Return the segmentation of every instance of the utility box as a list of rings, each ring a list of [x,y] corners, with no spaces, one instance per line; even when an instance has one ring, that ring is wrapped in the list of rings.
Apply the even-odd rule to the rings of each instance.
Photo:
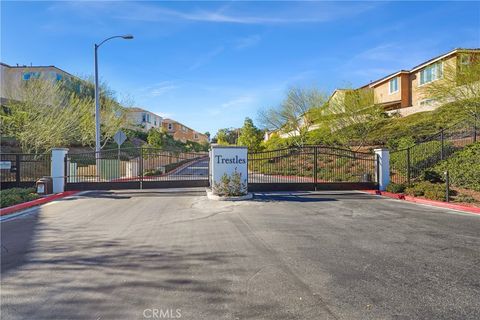
[[[37,194],[41,195],[45,195],[52,194],[53,192],[53,180],[51,177],[45,176],[36,181],[36,186]]]

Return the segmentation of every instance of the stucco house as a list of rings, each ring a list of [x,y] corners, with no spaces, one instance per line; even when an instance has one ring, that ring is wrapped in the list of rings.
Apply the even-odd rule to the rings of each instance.
[[[475,59],[480,59],[480,49],[466,49],[458,48],[433,58],[418,65],[409,70],[401,70],[388,75],[356,89],[336,89],[330,98],[330,101],[338,103],[347,94],[349,90],[372,89],[374,94],[374,102],[384,107],[389,114],[396,113],[403,116],[419,112],[433,110],[440,105],[425,93],[423,87],[432,82],[442,80],[445,69],[456,70],[461,67],[470,63]]]
[[[61,69],[53,65],[47,66],[19,65],[13,66],[0,62],[0,79],[1,83],[0,88],[0,101],[3,106],[8,100],[21,100],[21,92],[20,88],[23,83],[32,79],[41,79],[53,81],[71,80],[75,79],[80,81],[80,79]]]
[[[201,143],[205,143],[209,141],[209,139],[207,135],[198,132],[186,126],[179,122],[172,119],[165,119],[162,121],[162,125],[165,131],[169,134],[173,136],[175,140],[182,141],[182,142],[191,141]]]
[[[163,118],[156,114],[147,110],[137,107],[133,107],[131,108],[127,108],[127,118],[130,124],[131,125],[135,126],[135,129],[139,129],[146,132],[153,128],[162,128],[162,122]]]

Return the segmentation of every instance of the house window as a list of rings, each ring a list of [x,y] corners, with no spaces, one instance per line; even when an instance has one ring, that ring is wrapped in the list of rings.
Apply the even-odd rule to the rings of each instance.
[[[398,77],[394,77],[396,78],[391,79],[389,83],[389,93],[392,94],[398,92]]]
[[[146,118],[148,123],[150,123],[150,114],[146,114]]]
[[[146,114],[144,113],[142,113],[142,122],[146,122]]]
[[[196,132],[194,135],[195,140],[196,139],[198,139],[198,134]]]
[[[168,130],[173,130],[173,124],[172,123],[168,123]]]
[[[440,79],[442,77],[443,69],[443,64],[442,62],[438,62],[427,67],[420,71],[420,79],[419,84],[422,85],[426,84],[433,81]]]

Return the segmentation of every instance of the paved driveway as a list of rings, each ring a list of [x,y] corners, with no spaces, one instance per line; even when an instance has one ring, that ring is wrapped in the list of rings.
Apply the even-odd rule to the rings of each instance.
[[[164,190],[93,193],[41,207],[37,213],[1,223],[2,257],[1,319],[166,319],[292,319],[480,319],[480,216],[459,214],[443,209],[437,209],[356,193],[307,193],[258,195],[254,201],[232,203],[207,201],[203,191],[190,190],[181,193]]]

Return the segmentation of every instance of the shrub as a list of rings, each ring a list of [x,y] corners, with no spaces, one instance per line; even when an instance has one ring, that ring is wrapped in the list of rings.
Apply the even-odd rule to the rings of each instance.
[[[467,203],[474,203],[477,201],[472,196],[464,194],[460,194],[453,199],[454,202]]]
[[[441,183],[433,183],[426,181],[415,183],[415,184],[405,189],[405,193],[411,196],[416,196],[414,197],[423,196],[428,199],[442,201],[446,201],[446,188],[445,184]],[[454,196],[456,191],[450,190],[450,196]]]
[[[449,176],[451,185],[477,191],[480,191],[480,142],[471,145],[460,151],[456,152],[453,156],[434,167],[435,171],[440,174],[447,170],[449,171]]]
[[[236,171],[230,176],[225,173],[221,178],[220,183],[214,183],[213,190],[217,195],[222,196],[239,196],[247,194],[247,188],[241,173]]]
[[[33,188],[13,188],[0,191],[0,207],[2,208],[29,201],[39,198],[39,195],[35,193],[37,191]]]
[[[163,174],[163,170],[161,169],[148,169],[150,170],[145,170],[144,172],[144,176],[155,176]]]
[[[420,180],[435,183],[439,183],[444,182],[444,180],[441,174],[435,171],[431,170],[425,170],[420,176]]]
[[[406,185],[405,184],[401,184],[391,183],[386,187],[386,191],[394,193],[402,193],[405,191],[406,187]]]

